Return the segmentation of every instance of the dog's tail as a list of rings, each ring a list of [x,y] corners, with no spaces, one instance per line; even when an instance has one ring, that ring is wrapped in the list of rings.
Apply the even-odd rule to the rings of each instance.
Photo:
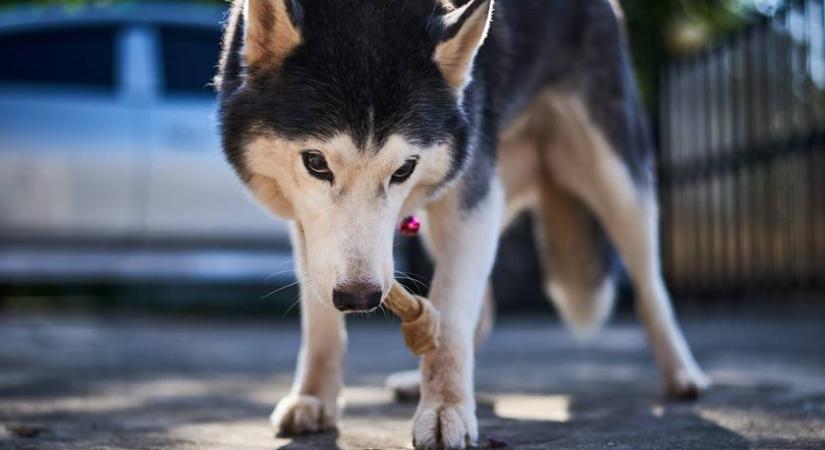
[[[615,295],[615,253],[604,231],[593,215],[579,199],[548,178],[541,182],[541,201],[536,213],[535,231],[541,265],[544,273],[544,289],[547,296],[552,300],[564,322],[570,327],[577,337],[584,340],[596,334],[603,326],[611,312]]]

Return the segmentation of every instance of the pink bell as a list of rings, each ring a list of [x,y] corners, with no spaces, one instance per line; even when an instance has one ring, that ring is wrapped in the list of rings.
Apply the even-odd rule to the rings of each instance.
[[[416,236],[419,232],[421,227],[421,222],[419,218],[415,216],[408,216],[399,223],[398,230],[400,234],[406,237],[412,237]]]

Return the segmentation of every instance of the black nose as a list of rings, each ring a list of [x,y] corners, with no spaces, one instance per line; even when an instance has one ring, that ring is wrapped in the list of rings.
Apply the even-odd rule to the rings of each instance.
[[[366,311],[374,309],[380,304],[382,297],[382,289],[374,284],[357,283],[355,284],[349,284],[333,290],[333,303],[338,310],[345,311]]]

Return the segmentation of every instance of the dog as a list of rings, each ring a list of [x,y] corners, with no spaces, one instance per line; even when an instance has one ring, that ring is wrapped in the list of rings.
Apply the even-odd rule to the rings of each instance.
[[[339,397],[346,339],[344,313],[369,311],[380,305],[394,278],[392,247],[396,226],[403,217],[419,212],[424,220],[423,234],[436,268],[429,297],[441,314],[441,347],[420,359],[420,401],[413,420],[413,444],[418,448],[461,448],[475,443],[478,433],[473,386],[475,335],[484,314],[490,275],[500,233],[517,214],[528,210],[535,218],[535,234],[545,278],[545,290],[567,324],[581,336],[596,332],[611,312],[618,261],[623,263],[634,287],[637,310],[669,395],[694,396],[709,386],[676,322],[660,267],[654,175],[654,149],[634,81],[621,12],[612,0],[358,0],[235,0],[227,21],[216,84],[219,96],[222,143],[226,157],[255,199],[272,213],[291,220],[297,276],[301,284],[302,343],[292,392],[278,404],[270,420],[280,434],[318,432],[335,427],[340,416]]]

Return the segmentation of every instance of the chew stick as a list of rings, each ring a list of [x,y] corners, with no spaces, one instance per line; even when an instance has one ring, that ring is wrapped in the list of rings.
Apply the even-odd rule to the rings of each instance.
[[[431,303],[422,297],[411,294],[399,283],[395,281],[390,292],[384,302],[387,307],[402,320],[402,330],[406,346],[416,355],[421,355],[437,348],[440,333],[438,312]]]

